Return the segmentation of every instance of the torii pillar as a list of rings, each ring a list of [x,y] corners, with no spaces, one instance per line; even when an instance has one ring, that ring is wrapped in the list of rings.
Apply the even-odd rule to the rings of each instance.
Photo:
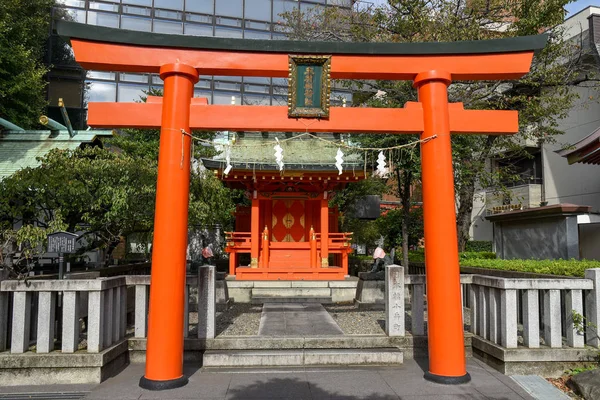
[[[183,330],[184,296],[186,281],[186,255],[187,243],[191,142],[191,137],[182,134],[181,130],[190,131],[190,107],[194,85],[198,80],[199,75],[196,69],[188,65],[177,63],[164,65],[160,69],[160,76],[164,83],[164,91],[162,105],[162,119],[159,150],[158,173],[155,212],[155,221],[149,307],[148,336],[146,354],[146,372],[140,381],[140,386],[155,390],[167,389],[185,385],[189,379],[183,374],[183,356],[184,334]]]
[[[447,88],[451,81],[451,75],[444,71],[429,71],[418,74],[414,81],[414,85],[418,90],[418,97],[423,109],[424,129],[420,139],[436,136],[435,140],[430,140],[421,144],[422,182],[425,244],[428,325],[429,369],[425,376],[429,380],[440,383],[462,383],[470,381],[470,377],[466,370],[462,308],[460,285],[460,269],[458,261],[458,247],[456,225],[455,198]]]

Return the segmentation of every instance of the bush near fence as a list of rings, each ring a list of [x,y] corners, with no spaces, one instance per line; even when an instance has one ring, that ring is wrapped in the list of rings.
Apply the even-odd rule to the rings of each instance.
[[[492,252],[492,242],[490,241],[479,241],[471,240],[466,243],[465,247],[465,251],[468,252]]]
[[[600,261],[588,260],[522,260],[518,259],[512,260],[488,259],[468,259],[466,260],[461,260],[461,266],[510,271],[525,272],[566,276],[584,277],[585,269],[600,268]]]

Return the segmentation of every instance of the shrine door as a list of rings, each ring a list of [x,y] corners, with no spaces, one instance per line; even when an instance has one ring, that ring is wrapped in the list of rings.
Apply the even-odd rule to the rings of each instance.
[[[301,199],[274,199],[272,206],[272,215],[271,238],[271,242],[303,242],[307,240],[305,213],[305,200]]]

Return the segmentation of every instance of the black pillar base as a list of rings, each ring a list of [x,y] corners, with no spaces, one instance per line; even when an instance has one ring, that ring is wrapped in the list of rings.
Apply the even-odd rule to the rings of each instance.
[[[467,383],[471,381],[471,377],[468,372],[462,376],[446,376],[436,375],[429,372],[425,372],[424,378],[429,381],[436,383],[448,385],[455,385]]]
[[[154,380],[148,379],[144,376],[142,376],[139,382],[139,386],[144,389],[155,391],[157,391],[173,389],[184,386],[188,383],[188,378],[185,376],[176,379],[166,380]]]

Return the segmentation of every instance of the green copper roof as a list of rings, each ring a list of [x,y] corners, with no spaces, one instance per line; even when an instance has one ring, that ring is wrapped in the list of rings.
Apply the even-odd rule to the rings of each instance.
[[[112,131],[103,130],[99,131],[76,131],[76,135],[71,139],[67,131],[61,131],[53,135],[50,131],[44,130],[42,131],[4,131],[0,133],[0,180],[11,175],[21,169],[29,167],[37,167],[39,163],[36,158],[45,156],[50,150],[55,149],[69,150],[76,149],[84,143],[91,143],[99,136],[112,136]]]
[[[235,142],[231,147],[230,160],[235,169],[262,170],[269,170],[278,169],[274,156],[275,152],[274,148],[276,144],[275,137],[279,139],[283,152],[283,161],[287,170],[303,170],[324,171],[337,170],[335,165],[339,139],[330,134],[319,134],[318,137],[327,141],[321,140],[307,136],[296,138],[299,134],[294,134],[291,139],[284,133],[275,134],[270,133],[268,138],[263,137],[261,133],[251,132],[246,132],[242,138],[238,136]],[[343,170],[351,169],[360,170],[364,167],[363,154],[353,153],[348,149],[340,147],[344,155]],[[219,168],[225,168],[225,151],[224,150],[211,160],[203,159],[204,164],[208,169]]]
[[[254,51],[278,53],[359,54],[390,55],[413,55],[499,53],[529,51],[538,51],[545,47],[548,35],[537,35],[500,39],[473,41],[448,42],[398,43],[360,43],[274,40],[238,39],[165,34],[134,31],[83,24],[65,21],[59,21],[56,26],[57,33],[67,39],[75,38],[101,42],[119,43],[145,46],[236,51]]]

